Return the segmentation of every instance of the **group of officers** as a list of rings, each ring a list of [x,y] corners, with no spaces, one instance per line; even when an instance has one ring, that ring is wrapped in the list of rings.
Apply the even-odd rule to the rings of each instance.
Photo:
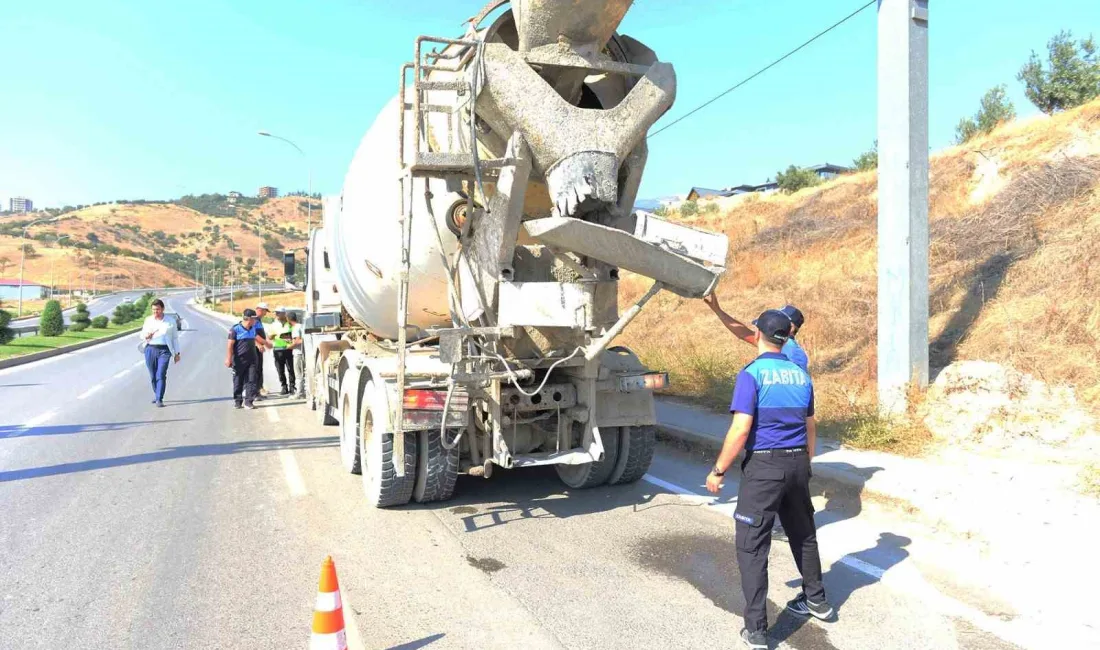
[[[233,396],[235,408],[253,409],[255,401],[264,399],[268,394],[264,387],[264,355],[268,350],[272,352],[281,387],[280,395],[284,397],[294,396],[300,398],[305,396],[305,370],[302,327],[296,312],[283,307],[276,307],[273,321],[265,325],[263,320],[270,312],[267,303],[260,302],[255,309],[249,308],[243,311],[241,321],[229,328],[225,364],[233,372]]]

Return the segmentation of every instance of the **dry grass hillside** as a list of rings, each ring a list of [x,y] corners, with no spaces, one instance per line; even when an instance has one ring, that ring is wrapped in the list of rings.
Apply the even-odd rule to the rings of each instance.
[[[28,241],[34,252],[26,258],[25,280],[48,284],[53,276],[58,286],[67,288],[70,277],[75,286],[91,285],[93,272],[99,287],[128,287],[135,283],[139,285],[182,285],[193,282],[196,261],[209,262],[221,257],[219,264],[233,264],[241,273],[255,277],[262,268],[265,278],[282,278],[281,251],[305,246],[306,198],[284,197],[254,205],[209,207],[212,214],[174,203],[119,203],[98,205],[66,213],[49,222],[35,225],[28,230]],[[13,229],[12,236],[0,236],[0,277],[15,277],[18,273],[20,255],[18,231]],[[14,216],[0,219],[0,226],[34,219]],[[313,218],[320,221],[320,202],[313,201]],[[44,213],[33,218],[49,218]]]
[[[931,163],[931,295],[930,348],[933,372],[959,360],[978,359],[1002,364],[1054,386],[1069,386],[1094,410],[1100,402],[1100,100],[1064,114],[1005,125],[989,135],[935,154]],[[876,378],[876,173],[850,175],[791,195],[749,195],[722,200],[717,209],[682,221],[728,234],[731,244],[727,274],[717,292],[725,310],[748,323],[764,308],[794,303],[808,318],[799,340],[809,353],[822,414],[844,423],[873,404]],[[735,373],[755,355],[750,347],[733,339],[702,302],[663,294],[628,329],[623,340],[653,366],[672,370],[675,394],[718,408],[727,406]],[[637,298],[647,286],[640,278],[622,282],[623,302]]]

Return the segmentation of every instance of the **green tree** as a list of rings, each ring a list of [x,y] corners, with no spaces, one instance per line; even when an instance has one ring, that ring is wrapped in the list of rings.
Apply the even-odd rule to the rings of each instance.
[[[40,335],[48,337],[60,336],[64,331],[64,321],[60,304],[57,300],[51,300],[46,303],[40,319]]]
[[[872,148],[861,154],[853,160],[852,167],[858,171],[868,171],[877,169],[878,161],[877,138]]]
[[[0,309],[0,345],[4,345],[10,342],[14,339],[14,332],[8,327],[11,317],[10,313],[4,310]]]
[[[1048,59],[1045,66],[1038,53],[1032,51],[1029,61],[1020,70],[1016,78],[1025,85],[1025,93],[1029,100],[1043,112],[1049,114],[1083,105],[1100,95],[1100,58],[1097,53],[1097,45],[1092,36],[1075,43],[1070,31],[1061,31],[1048,42]]]
[[[699,213],[697,201],[685,201],[680,205],[679,210],[682,217],[690,217]]]
[[[958,144],[964,143],[981,134],[988,134],[1001,124],[1013,120],[1016,115],[1012,102],[1007,98],[1005,85],[1000,85],[988,90],[982,98],[979,110],[973,117],[962,118],[956,128],[956,140]]]
[[[74,331],[80,331],[87,328],[91,321],[87,306],[84,302],[79,302],[76,306],[75,312],[71,318]],[[83,326],[80,330],[76,330],[76,326]]]
[[[39,257],[40,255],[32,244],[26,243],[24,250],[24,254],[27,259],[33,259]]]
[[[777,182],[780,190],[787,193],[793,193],[805,188],[818,185],[821,181],[820,177],[812,170],[804,169],[791,165],[785,172],[781,171],[777,173]]]

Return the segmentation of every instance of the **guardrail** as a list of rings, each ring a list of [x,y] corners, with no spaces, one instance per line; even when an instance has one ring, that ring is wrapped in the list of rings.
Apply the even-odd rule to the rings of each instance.
[[[33,335],[38,333],[40,326],[36,324],[37,325],[14,326],[10,326],[7,328],[18,336],[22,336],[26,334],[31,334]]]

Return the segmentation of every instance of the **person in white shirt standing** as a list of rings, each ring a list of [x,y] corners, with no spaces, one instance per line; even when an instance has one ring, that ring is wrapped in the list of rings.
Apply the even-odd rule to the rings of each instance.
[[[146,364],[150,377],[154,397],[152,402],[158,407],[164,407],[163,399],[166,388],[166,382],[168,367],[171,360],[178,364],[181,358],[178,339],[178,332],[174,320],[164,318],[164,302],[157,298],[152,304],[152,315],[146,318],[140,335],[146,346],[144,351]]]
[[[292,350],[294,370],[298,380],[296,393],[295,397],[301,399],[306,397],[306,385],[307,379],[305,373],[305,362],[303,346],[303,331],[296,312],[294,311],[288,311],[288,319],[291,325],[291,340],[290,349]]]

